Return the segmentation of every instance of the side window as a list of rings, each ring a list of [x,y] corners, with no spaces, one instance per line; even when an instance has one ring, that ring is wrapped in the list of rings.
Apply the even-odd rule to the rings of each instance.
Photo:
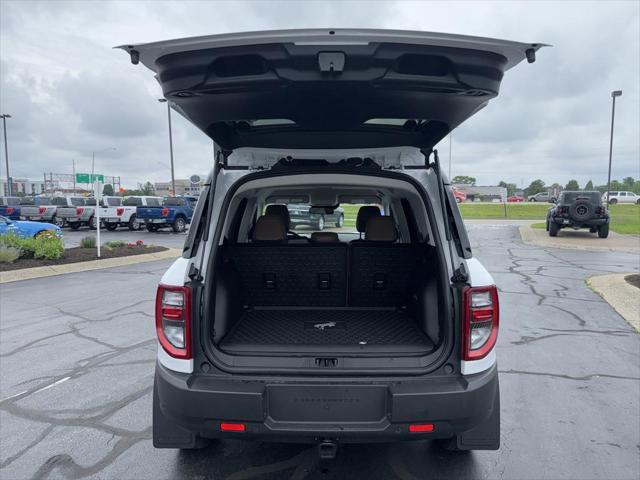
[[[619,196],[626,196],[627,194],[627,192],[621,192],[620,191]]]
[[[147,206],[160,206],[160,202],[158,199],[154,198],[148,198],[147,201]]]

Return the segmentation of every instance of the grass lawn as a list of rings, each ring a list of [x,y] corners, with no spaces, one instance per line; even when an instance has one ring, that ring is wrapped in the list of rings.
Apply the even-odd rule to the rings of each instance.
[[[545,220],[547,211],[551,205],[547,203],[507,203],[505,208],[505,204],[491,203],[463,203],[459,205],[462,214],[464,218],[475,219],[502,219],[506,218],[515,219],[523,219],[540,220],[543,222],[532,224],[533,228],[545,228]],[[640,235],[640,205],[611,205],[610,210],[611,220],[610,229],[618,233],[627,234]]]

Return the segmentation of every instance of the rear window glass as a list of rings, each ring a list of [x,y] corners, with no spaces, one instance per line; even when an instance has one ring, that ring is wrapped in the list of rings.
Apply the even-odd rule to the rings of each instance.
[[[142,199],[137,197],[129,197],[124,200],[122,204],[125,206],[141,206],[142,204]]]
[[[113,197],[108,197],[110,198],[105,198],[103,199],[103,203],[107,206],[120,206],[122,203],[122,199]]]
[[[85,203],[84,199],[76,197],[77,198],[71,198],[70,201],[72,206],[83,206]]]
[[[67,204],[67,199],[63,197],[56,197],[52,199],[52,205],[61,206],[66,206]]]
[[[165,206],[182,206],[186,204],[186,200],[183,198],[169,197],[171,198],[166,198],[163,202],[164,207]]]
[[[37,205],[39,206],[46,205],[52,205],[52,199],[49,197],[37,197],[34,202],[36,206]]]
[[[20,199],[20,205],[34,205],[34,199],[31,197],[24,197]]]
[[[148,198],[146,202],[147,206],[161,206],[161,203],[159,199],[155,198]]]
[[[560,198],[560,202],[569,203],[575,202],[578,199],[587,199],[594,203],[599,203],[601,197],[599,192],[563,192]]]
[[[20,203],[20,198],[18,197],[0,197],[0,205],[6,206],[9,205],[19,205]]]
[[[85,201],[84,205],[89,206],[95,206],[96,204],[95,198],[86,198]]]

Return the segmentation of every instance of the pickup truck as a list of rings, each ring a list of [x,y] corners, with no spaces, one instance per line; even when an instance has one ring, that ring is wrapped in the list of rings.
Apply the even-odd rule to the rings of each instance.
[[[139,230],[143,226],[141,222],[136,221],[137,217],[136,213],[137,207],[148,206],[162,206],[162,198],[150,196],[132,196],[126,198],[120,206],[112,206],[101,209],[100,213],[100,217],[103,221],[105,228],[111,231],[115,230],[120,226],[125,226],[134,231]]]
[[[137,217],[136,221],[140,223],[144,223],[146,228],[150,232],[154,232],[161,228],[171,227],[174,232],[183,232],[191,221],[196,201],[195,197],[169,197],[164,200],[161,206],[143,206],[137,207],[136,215]]]
[[[19,197],[0,197],[0,215],[11,220],[20,220],[20,206],[21,202]]]
[[[91,230],[97,229],[97,221],[95,216],[96,206],[96,202],[94,198],[80,198],[81,202],[77,202],[70,206],[58,208],[57,216],[63,220],[71,229],[76,230],[82,226],[87,224]],[[115,206],[120,205],[122,201],[121,197],[109,196],[104,196],[101,201],[100,207]],[[99,216],[102,218],[102,214]]]
[[[58,209],[61,207],[76,207],[84,204],[84,197],[60,197],[40,196],[35,198],[33,205],[22,205],[20,211],[20,220],[42,221],[54,224],[61,227],[65,224],[64,219],[58,216]]]

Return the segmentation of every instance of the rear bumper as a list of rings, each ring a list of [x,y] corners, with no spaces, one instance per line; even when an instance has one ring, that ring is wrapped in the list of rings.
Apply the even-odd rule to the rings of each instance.
[[[597,218],[588,220],[584,222],[575,222],[568,218],[558,217],[552,217],[551,221],[561,226],[565,226],[575,228],[588,228],[603,225],[609,222],[609,218]]]
[[[443,377],[395,382],[329,382],[320,383],[283,381],[282,377],[257,381],[221,379],[173,372],[157,363],[154,390],[154,444],[159,447],[176,446],[170,442],[163,442],[163,438],[172,438],[177,431],[207,438],[258,438],[268,440],[306,442],[314,443],[327,438],[341,442],[362,442],[448,438],[470,431],[490,418],[500,418],[494,410],[499,403],[499,394],[497,366],[476,375]],[[225,422],[244,423],[245,432],[222,432],[219,425]],[[409,433],[409,424],[433,424],[433,431],[426,433]]]

